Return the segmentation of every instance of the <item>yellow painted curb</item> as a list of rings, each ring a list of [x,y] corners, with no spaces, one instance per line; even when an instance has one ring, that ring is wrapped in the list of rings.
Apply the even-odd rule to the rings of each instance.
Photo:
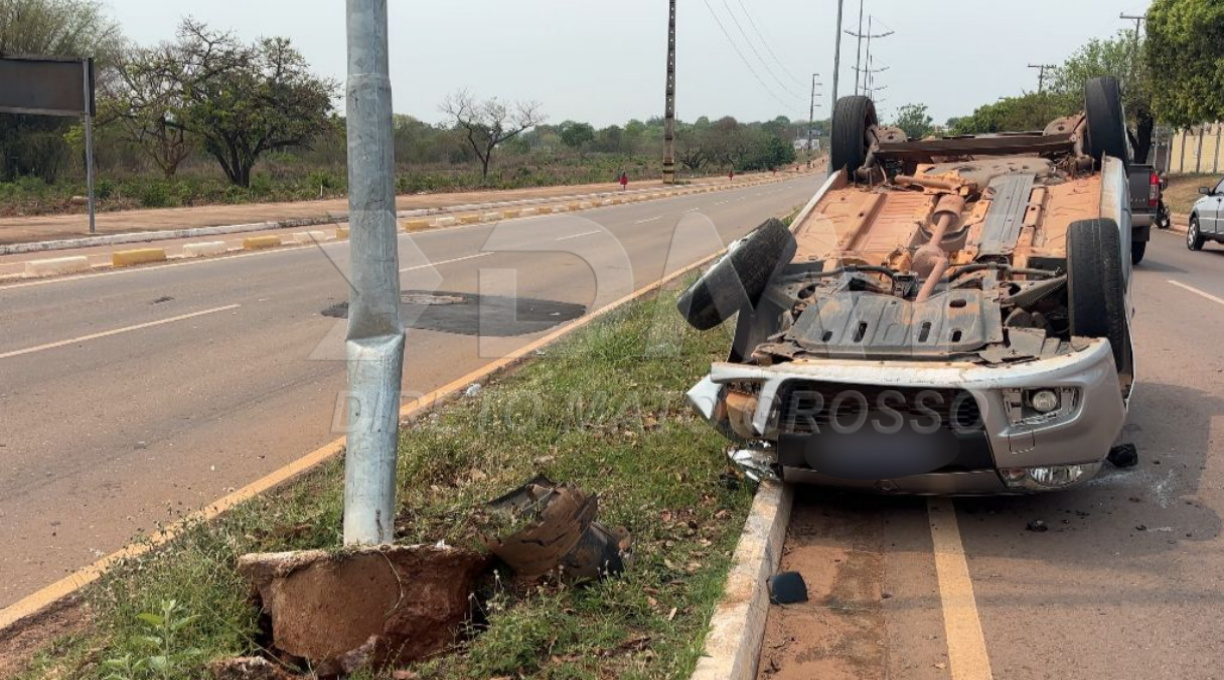
[[[581,203],[576,202],[568,204],[568,209],[571,211],[576,211],[581,209],[582,207]]]
[[[476,215],[463,215],[458,217],[458,223],[462,225],[467,225],[476,224],[480,222],[480,215]]]
[[[552,214],[554,209],[550,206],[544,206],[537,209],[538,214]]]
[[[112,255],[112,264],[116,267],[123,267],[158,262],[163,262],[167,260],[167,255],[164,248],[146,248],[123,251],[115,251]]]
[[[508,210],[502,212],[502,219],[512,219],[517,218],[521,215],[519,210]]]
[[[335,231],[335,238],[338,240],[349,240],[350,231],[348,227],[337,227]]]
[[[412,232],[427,229],[430,227],[430,221],[425,219],[417,219],[413,220],[408,220],[404,222],[404,227],[405,231]]]
[[[272,248],[282,245],[281,237],[276,235],[269,235],[265,236],[248,237],[243,240],[243,250],[258,250]]]

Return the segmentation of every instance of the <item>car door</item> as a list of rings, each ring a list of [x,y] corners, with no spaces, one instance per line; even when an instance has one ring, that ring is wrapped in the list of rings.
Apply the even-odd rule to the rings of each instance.
[[[1210,196],[1203,200],[1203,204],[1200,208],[1200,232],[1214,236],[1224,235],[1224,228],[1221,224],[1222,218],[1221,212],[1224,207],[1224,180],[1220,181]]]

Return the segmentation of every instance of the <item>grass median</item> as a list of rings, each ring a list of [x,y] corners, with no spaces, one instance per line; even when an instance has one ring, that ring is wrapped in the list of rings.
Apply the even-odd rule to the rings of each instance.
[[[633,538],[632,563],[621,577],[578,589],[544,584],[525,591],[506,588],[479,606],[488,623],[457,642],[452,654],[410,668],[422,679],[533,678],[547,679],[684,678],[692,673],[751,499],[751,490],[726,480],[721,438],[691,413],[683,394],[712,361],[724,358],[729,337],[723,332],[692,333],[674,309],[675,290],[619,309],[549,349],[539,358],[465,398],[419,418],[404,428],[400,442],[398,544],[446,542],[472,548],[480,544],[469,520],[473,509],[541,473],[599,495],[601,523],[628,528]],[[57,640],[37,657],[20,678],[204,678],[209,660],[258,654],[262,637],[246,583],[234,571],[242,553],[337,547],[341,544],[342,462],[333,461],[278,492],[247,503],[215,521],[190,527],[169,545],[121,565],[84,593],[92,621],[86,631]],[[155,623],[172,600],[174,621],[186,623],[162,636]],[[172,665],[169,676],[152,666]],[[149,637],[163,639],[161,650]]]

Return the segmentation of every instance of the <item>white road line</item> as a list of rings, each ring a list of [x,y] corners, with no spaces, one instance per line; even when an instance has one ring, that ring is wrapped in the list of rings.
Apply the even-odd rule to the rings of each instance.
[[[950,499],[929,499],[928,511],[949,656],[949,669],[952,680],[989,680],[993,678],[975,598],[953,503]]]
[[[602,233],[603,230],[594,230],[588,232],[562,237],[557,238],[556,241],[562,241],[569,240],[591,235]]]
[[[662,215],[655,217],[636,221],[634,224],[644,224],[649,223],[663,219]]]
[[[1188,291],[1204,298],[1222,305],[1224,305],[1224,299],[1210,294],[1188,285],[1172,280],[1168,280],[1168,283]]]
[[[155,321],[102,332],[70,339],[0,354],[0,359],[5,359],[76,344],[167,324],[240,308],[240,303],[225,306],[192,313]]]
[[[687,213],[697,212],[701,210],[701,208],[697,207],[696,207],[685,210],[684,212]]]
[[[431,262],[426,264],[403,268],[399,270],[402,273],[423,269],[430,267],[436,267],[459,262],[493,255],[496,253],[490,252],[485,252],[438,262]]]

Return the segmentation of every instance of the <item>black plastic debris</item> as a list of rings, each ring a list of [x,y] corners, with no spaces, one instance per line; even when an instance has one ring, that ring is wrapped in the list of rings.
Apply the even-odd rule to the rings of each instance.
[[[1048,525],[1043,520],[1032,520],[1027,524],[1026,529],[1027,531],[1040,533],[1048,531],[1049,529]]]
[[[541,474],[521,487],[490,503],[478,520],[482,540],[493,553],[514,570],[519,578],[530,581],[553,572],[567,582],[585,582],[622,573],[631,539],[625,529],[612,530],[595,521],[599,499],[570,484],[555,484]]]
[[[1107,457],[1108,461],[1117,468],[1128,468],[1136,466],[1139,461],[1137,447],[1133,444],[1121,444],[1111,449]]]
[[[793,604],[807,602],[809,598],[805,582],[800,574],[796,572],[784,572],[771,577],[768,582],[770,594],[770,603],[780,605]]]

